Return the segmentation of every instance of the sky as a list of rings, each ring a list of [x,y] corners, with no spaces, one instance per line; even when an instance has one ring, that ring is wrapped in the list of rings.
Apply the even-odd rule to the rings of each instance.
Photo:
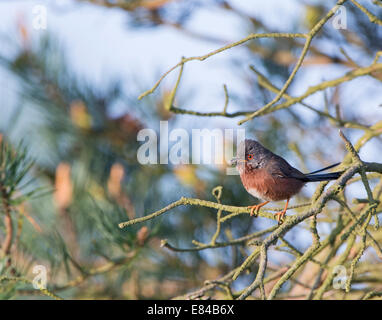
[[[0,30],[9,34],[15,33],[17,22],[22,18],[32,36],[38,37],[43,32],[49,32],[59,39],[65,49],[74,70],[101,86],[106,82],[116,78],[123,79],[129,84],[131,74],[139,76],[142,84],[154,83],[157,76],[179,61],[182,56],[191,56],[204,54],[222,45],[188,37],[170,27],[161,27],[146,29],[134,29],[127,26],[128,16],[120,9],[107,9],[86,3],[82,4],[68,0],[59,1],[0,1]],[[217,56],[205,63],[193,62],[186,68],[182,84],[186,87],[195,87],[195,83],[200,84],[195,105],[206,106],[221,106],[224,102],[222,87],[223,82],[234,92],[243,94],[242,77],[236,76],[232,69],[222,68],[228,57],[233,55],[239,58],[244,54],[243,48],[236,48],[229,52]],[[240,39],[246,27],[238,17],[221,10],[212,11],[207,8],[198,9],[188,24],[189,30],[206,33],[229,42]],[[275,24],[280,28],[288,25],[277,17],[286,14],[298,14],[298,10],[292,10],[295,6],[278,4],[276,13],[274,3],[277,1],[258,2],[259,6],[252,6],[249,1],[231,1],[237,8],[269,17],[269,25]],[[47,6],[47,30],[34,30],[32,26],[34,16],[33,8],[40,3]],[[173,84],[175,73],[164,82],[164,86]],[[143,92],[147,88],[142,87]]]
[[[221,46],[223,43],[209,42],[187,36],[171,27],[162,27],[137,29],[129,27],[127,14],[119,9],[107,9],[84,2],[80,4],[76,1],[67,0],[23,1],[6,1],[0,1],[0,34],[5,34],[11,38],[19,38],[17,27],[18,21],[23,21],[32,39],[36,39],[46,32],[54,36],[60,43],[65,51],[72,69],[85,79],[94,83],[101,88],[115,79],[120,79],[127,90],[130,86],[138,88],[140,92],[147,90],[167,69],[177,63],[183,55],[187,57],[204,54]],[[253,94],[249,91],[249,86],[244,84],[241,72],[248,72],[248,65],[245,48],[237,47],[202,62],[196,61],[186,65],[180,88],[194,110],[203,111],[220,111],[224,103],[224,94],[222,85],[226,84],[230,93],[244,97]],[[298,1],[291,0],[285,1],[270,0],[266,1],[240,0],[230,0],[233,6],[256,17],[260,16],[271,30],[296,30],[295,21],[304,14],[303,8]],[[230,42],[240,39],[246,33],[247,27],[239,17],[222,10],[213,10],[207,6],[197,10],[187,24],[188,29],[199,32]],[[357,113],[367,116],[369,111],[375,109],[375,101],[381,100],[381,94],[372,87],[368,88],[369,79],[362,78],[353,82],[357,85],[351,87],[351,92],[345,93],[344,101],[352,108],[357,108]],[[298,73],[306,86],[290,87],[290,94],[298,94],[305,90],[308,86],[344,74],[344,68],[338,68],[318,66],[308,68]],[[10,110],[5,110],[4,106],[11,106],[12,79],[0,69],[0,98],[3,124]],[[37,5],[44,5],[47,9],[47,30],[33,30],[34,9]],[[375,144],[371,143],[361,151],[363,160],[376,161],[379,154]],[[237,119],[215,118],[214,126],[237,128]],[[178,73],[175,72],[164,80],[158,90],[170,89]],[[199,120],[194,117],[185,117],[185,122],[198,126],[208,126],[208,119]],[[306,100],[311,103],[322,104],[322,95],[316,95]],[[229,106],[229,111],[250,106],[239,106],[233,99]],[[308,119],[315,115],[301,108],[298,110]],[[240,61],[240,70],[236,69],[229,62],[233,59]],[[369,90],[369,100],[365,100],[364,90]],[[352,133],[352,139],[356,140],[361,133]],[[115,116],[125,111],[115,108]],[[142,106],[137,99],[136,108]],[[337,48],[324,48],[329,51]]]

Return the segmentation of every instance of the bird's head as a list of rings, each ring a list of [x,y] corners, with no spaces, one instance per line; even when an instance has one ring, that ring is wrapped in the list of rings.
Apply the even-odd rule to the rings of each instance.
[[[265,155],[268,150],[264,148],[261,144],[254,140],[250,139],[246,139],[238,145],[237,156],[231,159],[231,165],[235,165],[239,168],[246,166],[254,168],[258,167]]]

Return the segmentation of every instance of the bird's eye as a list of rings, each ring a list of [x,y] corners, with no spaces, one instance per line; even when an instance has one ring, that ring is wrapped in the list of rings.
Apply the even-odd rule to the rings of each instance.
[[[252,160],[253,158],[253,154],[248,154],[247,157],[248,160]]]

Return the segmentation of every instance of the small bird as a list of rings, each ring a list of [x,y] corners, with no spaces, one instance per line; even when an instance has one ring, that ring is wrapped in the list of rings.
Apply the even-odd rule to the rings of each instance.
[[[238,157],[232,159],[231,164],[236,166],[239,172],[242,183],[248,193],[257,198],[262,199],[266,201],[257,205],[251,206],[251,216],[262,207],[272,201],[287,200],[283,210],[275,214],[277,218],[278,224],[282,223],[285,214],[291,197],[298,193],[307,182],[327,181],[338,179],[343,172],[335,172],[323,174],[316,174],[339,165],[338,163],[332,165],[316,171],[306,174],[291,166],[286,160],[270,151],[254,140],[247,139],[238,146]]]

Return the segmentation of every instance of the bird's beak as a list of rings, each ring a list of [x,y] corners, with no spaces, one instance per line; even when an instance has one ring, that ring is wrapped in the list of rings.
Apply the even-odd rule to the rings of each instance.
[[[230,161],[230,165],[233,166],[235,165],[235,167],[238,163],[245,162],[243,163],[248,162],[246,160],[236,157],[232,158]]]

